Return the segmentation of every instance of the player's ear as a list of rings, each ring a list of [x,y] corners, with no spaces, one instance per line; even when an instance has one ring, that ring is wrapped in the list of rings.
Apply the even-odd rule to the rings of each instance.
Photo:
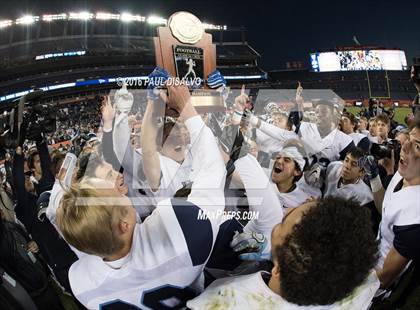
[[[129,222],[124,219],[120,219],[119,222],[119,229],[121,233],[125,233],[129,231],[130,227],[130,226]]]
[[[277,261],[278,260],[274,260],[274,265],[271,271],[271,276],[277,279],[280,279],[280,270],[279,265]]]
[[[359,171],[359,178],[363,178],[364,174],[364,169],[360,168]]]

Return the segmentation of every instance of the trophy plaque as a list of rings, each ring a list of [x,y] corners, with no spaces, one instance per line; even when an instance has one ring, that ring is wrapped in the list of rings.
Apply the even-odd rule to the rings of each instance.
[[[173,14],[168,20],[168,25],[165,27],[158,27],[157,32],[158,36],[154,38],[156,65],[165,68],[171,76],[191,82],[190,86],[192,103],[199,113],[213,112],[225,110],[223,97],[220,92],[216,90],[208,89],[205,84],[205,80],[208,75],[216,69],[216,48],[212,41],[212,35],[205,32],[201,21],[195,16],[188,12],[181,11]]]

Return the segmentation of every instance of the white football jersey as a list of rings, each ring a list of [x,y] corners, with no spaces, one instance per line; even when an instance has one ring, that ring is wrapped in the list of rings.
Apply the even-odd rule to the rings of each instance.
[[[258,309],[317,310],[354,309],[362,310],[367,309],[375,293],[379,286],[379,280],[377,279],[376,272],[372,271],[368,276],[364,283],[355,289],[349,297],[330,305],[320,306],[301,306],[294,304],[288,302],[279,295],[274,293],[267,285],[264,281],[260,272],[244,276],[219,279],[215,281],[199,296],[187,302],[187,306],[191,309],[198,309],[203,310],[218,309],[231,310],[235,309],[242,310]]]
[[[235,161],[235,169],[239,174],[247,194],[247,196],[249,207],[249,211],[255,212],[256,216],[249,221],[244,228],[244,232],[256,232],[264,234],[268,242],[268,246],[266,247],[266,251],[269,252],[271,248],[271,232],[275,225],[282,222],[283,216],[283,211],[281,203],[276,196],[277,189],[272,187],[267,176],[254,156],[249,154]]]
[[[361,133],[354,132],[354,133],[349,134],[349,135],[352,139],[355,145],[356,146],[361,148],[367,152],[370,148],[370,146],[371,142],[367,136]]]
[[[278,200],[279,200],[284,209],[293,208],[295,208],[299,206],[312,196],[309,192],[305,191],[300,187],[298,183],[294,184],[296,185],[294,189],[290,192],[286,193],[282,193],[278,191],[276,184],[272,183],[271,184],[276,192]]]
[[[192,189],[187,201],[174,199],[161,201],[151,215],[142,223],[135,226],[130,252],[124,257],[116,261],[104,262],[100,257],[91,255],[83,257],[73,264],[69,271],[69,279],[72,291],[78,300],[89,309],[114,309],[119,306],[128,305],[142,309],[156,309],[160,307],[182,306],[198,292],[202,289],[202,272],[212,250],[221,221],[221,217],[200,217],[200,211],[216,212],[223,211],[224,205],[223,189],[226,171],[224,163],[211,130],[205,126],[200,116],[195,116],[185,122],[191,137],[192,144],[191,153],[196,159],[193,163],[194,172]]]
[[[283,147],[283,145],[284,141],[280,141],[273,138],[265,133],[259,129],[257,129],[256,132],[256,141],[258,145],[260,151],[262,151],[267,153],[280,152]]]
[[[62,237],[61,231],[59,230],[57,225],[56,216],[57,210],[60,204],[60,202],[65,193],[65,191],[62,185],[58,179],[56,179],[52,189],[50,193],[50,197],[48,206],[46,210],[46,215],[50,222],[55,228],[61,237]],[[87,254],[82,252],[73,247],[72,245],[68,244],[71,249],[76,255],[79,259],[84,256],[89,255]]]
[[[139,198],[135,200],[142,206],[137,208],[139,214],[144,215],[150,214],[153,208],[148,208],[148,203],[155,204],[165,199],[173,197],[175,193],[190,181],[190,175],[192,168],[192,156],[189,148],[182,165],[170,158],[158,153],[161,170],[161,177],[159,189],[155,192],[151,191],[143,175],[141,179],[138,173],[138,168],[142,163],[142,154],[138,150],[134,150],[129,139],[131,131],[129,127],[127,115],[123,113],[116,117],[113,130],[114,151],[119,161],[124,168],[124,178],[129,179],[126,175],[126,169],[131,176],[134,191],[129,193],[131,197]],[[139,189],[143,189],[149,197],[143,197],[135,191]]]
[[[367,138],[365,134],[360,133],[352,132],[354,133],[350,133],[349,135],[352,139],[355,145],[357,146],[360,141],[361,140],[365,138]]]
[[[405,239],[414,244],[420,244],[420,238],[418,231],[414,231],[413,235],[407,236],[406,234],[412,229],[418,228],[420,224],[420,185],[412,186],[402,187],[402,177],[397,170],[388,186],[384,198],[382,208],[382,220],[380,224],[380,228],[378,237],[380,241],[380,256],[378,262],[378,267],[382,268],[385,258],[393,245],[399,253],[405,257],[410,258],[410,246],[406,246],[402,241],[398,242],[394,239],[400,240]]]
[[[187,152],[184,160],[181,164],[170,158],[166,156],[159,154],[159,157],[162,175],[160,183],[159,190],[154,193],[154,195],[156,202],[169,198],[173,197],[175,193],[190,181],[190,176],[192,172],[192,158],[191,153]]]
[[[343,164],[340,160],[329,164],[327,170],[325,181],[324,197],[331,196],[340,197],[346,199],[352,198],[359,202],[361,206],[369,203],[373,201],[373,195],[371,190],[368,185],[365,184],[361,178],[357,183],[353,184],[340,184],[341,174]]]
[[[78,300],[89,309],[105,309],[124,304],[132,305],[145,309],[155,309],[162,303],[167,306],[174,306],[194,297],[203,287],[201,273],[212,249],[218,229],[218,224],[207,219],[197,219],[200,208],[187,202],[176,200],[164,200],[142,224],[136,224],[134,232],[131,250],[127,256],[117,261],[105,262],[98,256],[89,255],[81,258],[70,267],[69,276],[72,291]]]
[[[378,138],[375,136],[371,136],[369,133],[368,138],[371,142],[372,143],[378,143]]]
[[[305,147],[308,157],[315,155],[318,160],[336,161],[344,158],[347,153],[354,145],[351,137],[336,128],[331,131],[326,137],[321,137],[316,124],[307,122],[301,122],[300,124],[298,133]]]
[[[304,176],[302,176],[296,183],[296,184],[302,191],[316,199],[323,197],[320,189],[314,186],[307,183]]]
[[[260,147],[260,150],[267,153],[278,152],[282,150],[284,142],[290,139],[299,139],[298,135],[294,132],[283,129],[276,126],[263,121],[261,121],[261,125],[259,129],[257,129],[257,142]]]

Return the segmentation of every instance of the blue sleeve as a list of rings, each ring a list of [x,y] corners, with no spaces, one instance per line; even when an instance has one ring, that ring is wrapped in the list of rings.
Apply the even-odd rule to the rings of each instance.
[[[51,160],[46,142],[42,141],[43,142],[37,142],[37,149],[39,154],[41,166],[42,174],[42,176],[39,182],[37,189],[38,194],[39,194],[45,191],[51,190],[53,186],[55,181],[55,177],[52,172],[51,169]]]
[[[369,141],[368,137],[363,137],[365,138],[361,139],[357,145],[357,147],[361,148],[363,151],[368,152],[369,152],[370,148],[370,139]]]
[[[412,259],[418,261],[420,260],[420,224],[412,224],[414,225],[396,226],[393,227],[394,235],[395,233],[393,244],[394,248],[403,256],[408,259]]]
[[[289,115],[289,117],[295,127],[298,128],[300,124],[302,117],[302,113],[299,111],[291,111]],[[296,132],[297,134],[297,131]]]
[[[355,148],[355,145],[353,141],[351,141],[346,147],[339,152],[340,158],[340,160],[344,160],[346,156],[347,153],[351,150]]]
[[[118,160],[117,157],[114,152],[113,147],[113,142],[112,131],[108,132],[103,132],[102,143],[102,148],[103,156],[106,162],[107,162],[113,166],[114,170],[119,171],[120,171],[121,167],[121,165]]]
[[[195,205],[187,201],[179,199],[172,199],[171,203],[179,224],[183,232],[184,237],[188,247],[193,266],[204,264],[210,255],[213,244],[213,230],[209,219],[201,219],[199,216],[201,209]]]

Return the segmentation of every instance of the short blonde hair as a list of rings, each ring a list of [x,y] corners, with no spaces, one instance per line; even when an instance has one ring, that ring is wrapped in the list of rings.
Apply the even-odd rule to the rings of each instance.
[[[112,198],[107,189],[102,189],[97,185],[104,182],[99,179],[88,179],[81,182],[73,186],[62,198],[57,213],[57,223],[60,230],[67,242],[79,250],[85,253],[105,257],[114,254],[123,248],[124,244],[118,233],[118,227],[120,218],[127,214],[127,210],[120,205],[116,204],[112,204]]]

